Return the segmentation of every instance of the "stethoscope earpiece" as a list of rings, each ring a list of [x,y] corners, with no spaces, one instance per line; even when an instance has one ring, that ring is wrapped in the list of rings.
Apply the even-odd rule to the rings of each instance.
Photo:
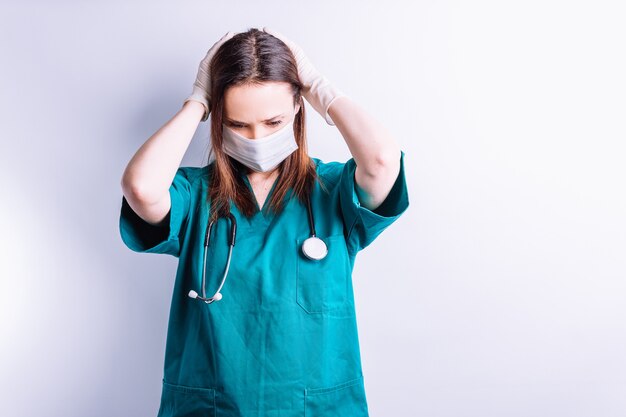
[[[199,299],[209,304],[213,302],[214,301],[218,301],[222,299],[222,294],[218,292],[212,297],[210,298],[202,297],[198,295],[196,291],[192,290],[190,290],[188,294],[189,297],[195,299]]]

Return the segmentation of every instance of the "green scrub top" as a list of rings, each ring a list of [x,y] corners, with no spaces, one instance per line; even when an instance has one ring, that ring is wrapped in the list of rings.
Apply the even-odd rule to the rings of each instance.
[[[171,208],[166,226],[154,226],[139,218],[123,196],[119,228],[124,245],[137,252],[169,254],[179,258],[169,317],[159,417],[188,416],[305,417],[366,417],[368,412],[361,362],[352,281],[352,271],[357,253],[368,245],[406,210],[409,204],[402,151],[400,157],[401,169],[391,191],[383,203],[373,211],[361,206],[356,191],[354,158],[344,163],[323,161],[313,157],[318,175],[326,185],[326,193],[316,181],[311,199],[316,233],[327,245],[328,253],[324,259],[313,262],[302,254],[301,245],[310,235],[307,208],[296,198],[289,198],[282,213],[273,216],[265,207],[248,220],[231,203],[231,210],[237,222],[237,234],[227,278],[221,291],[223,298],[210,304],[187,296],[191,289],[202,295],[202,263],[208,215],[206,200],[208,189],[208,167],[179,167],[170,188]],[[210,246],[207,251],[206,296],[211,297],[220,285],[227,261],[229,221],[223,217],[213,227]],[[247,186],[252,190],[246,175],[241,173]],[[266,201],[270,201],[273,186]]]

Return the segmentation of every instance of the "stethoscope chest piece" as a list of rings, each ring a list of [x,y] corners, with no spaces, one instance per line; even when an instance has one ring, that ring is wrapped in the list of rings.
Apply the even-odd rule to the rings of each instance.
[[[190,290],[188,294],[190,298],[201,300],[208,304],[221,300],[222,298],[221,290],[227,277],[232,255],[233,248],[235,244],[236,231],[237,227],[235,216],[229,211],[227,215],[230,221],[231,228],[228,237],[229,250],[225,269],[219,286],[213,297],[207,297],[205,289],[206,287],[206,275],[207,253],[211,238],[211,230],[213,225],[217,222],[218,218],[211,220],[210,214],[204,241],[203,265],[202,270],[202,293],[201,297],[195,290]],[[310,196],[307,199],[307,207],[310,232],[310,236],[302,243],[302,253],[309,259],[317,261],[327,257],[328,249],[326,243],[321,239],[316,236],[314,219]]]
[[[310,230],[310,237],[305,240],[302,245],[302,251],[305,256],[309,259],[314,260],[321,260],[327,255],[328,251],[327,247],[324,241],[316,236],[315,226],[313,216],[313,210],[312,210],[310,194],[307,199],[307,204],[308,218]]]
[[[328,252],[327,246],[323,240],[315,236],[311,236],[304,241],[302,245],[302,251],[304,255],[308,258],[312,260],[320,260],[324,258]]]

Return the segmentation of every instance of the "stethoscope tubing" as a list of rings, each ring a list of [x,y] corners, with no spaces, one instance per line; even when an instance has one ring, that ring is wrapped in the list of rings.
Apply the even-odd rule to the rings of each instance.
[[[310,196],[307,196],[307,206],[308,216],[310,231],[310,236],[315,238],[316,234],[315,227],[312,208],[311,205],[311,201]]]
[[[234,216],[229,212],[227,215],[230,221],[231,227],[231,231],[229,237],[229,250],[227,262],[221,283],[216,293],[219,293],[225,282],[225,277],[227,276],[232,256],[232,251],[235,244],[237,223]],[[206,300],[206,261],[207,253],[211,238],[211,231],[213,224],[217,221],[210,221],[205,236],[203,260],[202,281],[202,297]],[[211,303],[216,300],[212,297],[206,302]]]
[[[207,226],[204,242],[202,277],[202,296],[198,296],[196,292],[192,290],[188,293],[191,298],[197,298],[209,304],[222,298],[221,291],[226,279],[232,258],[232,252],[235,244],[237,224],[233,214],[230,212],[226,214],[231,226],[228,238],[229,249],[227,261],[224,273],[219,287],[213,296],[209,298],[206,297],[206,261],[208,249],[211,238],[211,232],[213,225],[220,219],[210,220]],[[327,248],[322,240],[316,237],[315,225],[314,220],[310,196],[307,196],[307,203],[308,219],[310,230],[310,237],[304,242],[303,251],[308,258],[312,259],[320,259],[326,256]],[[319,242],[323,248],[320,256],[314,257],[306,250],[305,245],[312,241]]]

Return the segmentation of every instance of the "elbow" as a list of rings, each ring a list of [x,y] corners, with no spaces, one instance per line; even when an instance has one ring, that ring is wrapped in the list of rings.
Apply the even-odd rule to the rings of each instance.
[[[400,148],[395,148],[390,149],[384,149],[379,152],[376,157],[373,164],[368,167],[366,174],[370,177],[378,177],[397,166],[400,160],[401,154]]]
[[[390,147],[390,148],[383,150],[379,155],[378,161],[378,165],[384,169],[385,167],[394,166],[397,164],[401,157],[401,151],[400,147]]]
[[[129,196],[136,197],[140,194],[138,182],[132,178],[128,171],[129,170],[125,170],[120,181],[120,185],[124,195]]]
[[[129,196],[134,196],[137,191],[137,184],[136,186],[137,181],[134,180],[131,174],[128,165],[123,173],[120,181],[120,185],[124,195]]]
[[[123,195],[127,198],[127,200],[139,201],[140,199],[143,200],[142,193],[136,183],[134,183],[125,178],[122,178],[121,183],[121,187]]]
[[[121,186],[123,194],[128,198],[146,203],[156,202],[162,197],[163,193],[157,195],[153,192],[148,190],[138,182],[125,177],[121,178]]]

